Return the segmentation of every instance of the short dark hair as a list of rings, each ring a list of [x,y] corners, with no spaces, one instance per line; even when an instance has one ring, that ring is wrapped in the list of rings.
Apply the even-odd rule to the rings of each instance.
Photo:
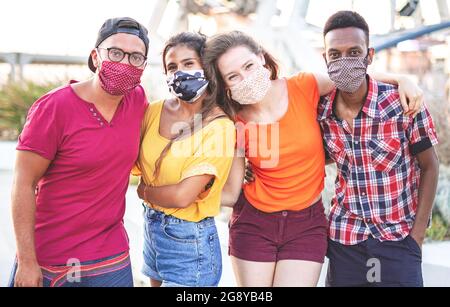
[[[364,31],[365,35],[366,35],[367,45],[369,45],[369,27],[366,21],[361,15],[356,12],[352,11],[339,11],[331,16],[327,21],[324,28],[323,33],[324,38],[326,34],[332,30],[345,28],[352,27],[358,28]]]

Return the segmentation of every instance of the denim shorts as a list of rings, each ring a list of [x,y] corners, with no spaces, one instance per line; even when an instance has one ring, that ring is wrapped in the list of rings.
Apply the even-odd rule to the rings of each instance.
[[[220,243],[214,218],[207,218],[199,222],[191,222],[179,219],[144,206],[144,244],[143,253],[144,257],[143,274],[154,280],[161,281],[163,286],[170,287],[214,287],[218,285],[222,272],[222,261]]]

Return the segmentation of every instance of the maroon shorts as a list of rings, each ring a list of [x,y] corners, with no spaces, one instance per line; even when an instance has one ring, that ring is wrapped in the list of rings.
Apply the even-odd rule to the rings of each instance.
[[[302,260],[323,263],[327,249],[327,235],[328,223],[324,211],[322,200],[307,208],[300,211],[284,211],[272,213],[266,213],[257,209],[250,204],[242,193],[234,207],[231,219],[229,225],[229,254],[243,260],[261,262],[276,262],[282,260]]]

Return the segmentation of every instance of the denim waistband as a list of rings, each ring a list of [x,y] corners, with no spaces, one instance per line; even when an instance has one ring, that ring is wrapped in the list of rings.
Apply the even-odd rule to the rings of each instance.
[[[156,210],[144,204],[142,204],[144,208],[144,213],[146,218],[163,222],[168,222],[172,224],[193,223],[206,226],[210,224],[214,224],[215,222],[214,217],[208,217],[198,222],[194,222],[181,219],[171,215],[168,215],[161,211]]]

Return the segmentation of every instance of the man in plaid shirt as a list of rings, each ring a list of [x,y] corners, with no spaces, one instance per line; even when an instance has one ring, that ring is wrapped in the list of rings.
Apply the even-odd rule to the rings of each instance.
[[[392,86],[378,82],[367,75],[367,67],[373,60],[374,50],[369,48],[369,29],[364,19],[355,12],[341,11],[330,17],[324,29],[325,47],[325,57],[330,77],[336,84],[336,90],[321,100],[318,115],[329,157],[336,163],[338,172],[330,216],[330,223],[328,257],[330,261],[327,282],[329,286],[423,286],[421,266],[421,248],[430,216],[437,186],[439,162],[434,147],[438,143],[432,118],[424,105],[416,118],[403,114],[398,90]]]

